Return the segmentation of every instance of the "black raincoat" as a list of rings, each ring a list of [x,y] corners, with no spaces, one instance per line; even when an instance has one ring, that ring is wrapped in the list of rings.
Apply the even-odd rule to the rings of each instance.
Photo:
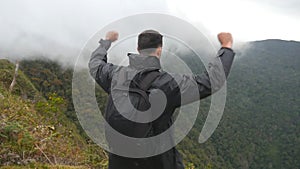
[[[129,66],[117,66],[107,62],[107,51],[112,43],[107,40],[100,40],[100,45],[92,54],[89,64],[90,74],[95,80],[109,95],[105,113],[105,118],[109,125],[119,132],[130,137],[150,137],[160,134],[168,129],[172,125],[174,120],[173,114],[176,108],[180,107],[181,105],[190,103],[206,97],[220,89],[224,83],[230,71],[233,60],[235,54],[232,49],[226,48],[221,48],[218,53],[215,61],[212,61],[209,65],[208,72],[204,72],[202,75],[190,74],[172,74],[161,70],[160,60],[154,56],[144,56],[136,54],[128,54],[129,60]],[[156,71],[158,74],[151,84],[146,93],[149,94],[149,91],[158,89],[165,94],[167,101],[164,110],[158,118],[151,122],[147,123],[140,123],[131,121],[122,116],[118,111],[114,103],[114,98],[110,92],[115,89],[119,79],[113,78],[114,74],[118,74],[121,70],[127,74],[134,73],[134,82],[141,82],[144,77],[151,72]],[[109,156],[109,169],[184,169],[184,167],[181,156],[174,147],[165,152],[151,157],[143,158],[132,158],[124,157],[110,153]],[[130,98],[132,104],[138,109],[143,110],[143,106],[142,97],[136,94]],[[112,143],[112,147],[119,149],[127,145],[120,140],[116,143]],[[138,83],[130,83],[130,88],[138,88]],[[212,75],[215,82],[214,88],[212,88],[210,75]],[[217,59],[222,66],[217,65]],[[106,137],[109,137],[110,133],[106,133]],[[172,141],[172,135],[170,138],[165,138]],[[159,146],[159,142],[155,145]],[[107,138],[109,143],[110,138]],[[197,90],[195,93],[195,87]]]

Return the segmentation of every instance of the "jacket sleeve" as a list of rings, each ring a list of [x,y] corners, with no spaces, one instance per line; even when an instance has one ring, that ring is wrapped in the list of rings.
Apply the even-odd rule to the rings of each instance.
[[[215,57],[213,61],[208,64],[208,70],[201,75],[195,75],[197,74],[190,75],[184,74],[182,75],[178,74],[172,75],[176,83],[172,88],[175,89],[176,95],[174,92],[172,95],[175,100],[171,101],[174,102],[176,107],[196,101],[205,98],[218,91],[225,83],[230,71],[233,61],[235,53],[232,49],[228,48],[221,48],[218,52],[217,57]]]
[[[102,39],[99,41],[100,45],[92,54],[89,63],[89,70],[90,74],[95,80],[103,89],[105,91],[108,93],[109,93],[110,89],[113,72],[116,67],[116,66],[110,63],[107,63],[107,51],[110,47],[111,45],[111,41]]]

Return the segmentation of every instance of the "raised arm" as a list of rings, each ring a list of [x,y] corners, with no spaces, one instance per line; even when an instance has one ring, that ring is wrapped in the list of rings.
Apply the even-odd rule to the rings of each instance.
[[[232,37],[230,33],[219,33],[218,38],[222,47],[218,52],[216,57],[214,59],[208,66],[208,70],[201,75],[182,75],[178,74],[173,76],[176,81],[176,85],[178,86],[177,91],[175,89],[176,94],[173,93],[172,95],[177,97],[173,97],[175,103],[177,107],[181,105],[190,103],[209,96],[220,89],[224,84],[229,74],[234,57],[235,53],[231,48],[232,48],[233,41]],[[179,90],[180,87],[180,92]]]
[[[118,33],[114,31],[111,31],[106,34],[106,39],[104,40],[102,39],[99,41],[100,45],[92,54],[89,63],[89,70],[91,75],[100,86],[108,93],[110,89],[111,81],[113,73],[113,70],[117,67],[110,63],[107,63],[107,52],[110,47],[112,42],[116,41],[118,38]]]

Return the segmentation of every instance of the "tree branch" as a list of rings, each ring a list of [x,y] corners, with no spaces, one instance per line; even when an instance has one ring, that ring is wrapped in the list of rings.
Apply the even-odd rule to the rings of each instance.
[[[19,65],[19,60],[18,62],[17,60],[16,65],[14,76],[11,84],[9,88],[9,92],[11,93],[13,89],[13,87],[14,87],[16,83],[16,79],[18,75]]]

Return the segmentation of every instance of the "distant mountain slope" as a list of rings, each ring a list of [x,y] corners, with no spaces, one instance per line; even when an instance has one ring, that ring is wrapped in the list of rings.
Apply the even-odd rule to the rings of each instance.
[[[228,81],[228,91],[226,107],[223,118],[218,128],[211,139],[206,143],[202,145],[197,145],[196,141],[202,126],[206,116],[200,115],[196,126],[190,134],[185,144],[188,142],[193,146],[187,147],[181,144],[180,147],[184,147],[188,159],[200,168],[203,166],[200,159],[204,157],[209,160],[204,162],[209,163],[215,168],[231,168],[235,169],[239,168],[252,169],[282,168],[289,169],[300,168],[300,163],[299,159],[300,155],[300,95],[300,43],[277,40],[265,40],[267,41],[252,42],[247,46],[247,50],[243,51],[238,51],[239,55],[235,61],[231,74]],[[195,153],[198,154],[199,159],[195,160]],[[202,104],[202,109],[209,109]]]

